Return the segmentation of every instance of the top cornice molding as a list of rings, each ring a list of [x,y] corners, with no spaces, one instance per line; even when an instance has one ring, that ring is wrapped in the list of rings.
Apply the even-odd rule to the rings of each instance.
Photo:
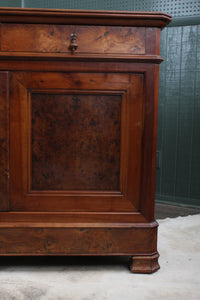
[[[172,17],[168,14],[161,12],[142,12],[138,11],[134,12],[126,11],[83,10],[50,9],[46,9],[6,8],[0,8],[0,22],[7,23],[30,23],[61,24],[102,25],[125,26],[155,27],[163,28],[171,21]]]

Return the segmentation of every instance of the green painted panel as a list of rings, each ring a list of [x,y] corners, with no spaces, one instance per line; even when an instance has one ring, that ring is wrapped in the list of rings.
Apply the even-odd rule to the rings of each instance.
[[[194,72],[185,71],[187,72],[181,71],[181,82],[180,101],[180,105],[178,113],[179,114],[178,127],[178,138],[177,136],[178,144],[177,152],[176,173],[176,187],[175,196],[188,196],[189,190],[189,185],[190,163],[190,158],[192,150],[192,135],[193,121],[194,99],[193,95],[194,87],[195,76]]]
[[[135,0],[131,2],[133,2],[134,10],[149,11],[163,11],[171,14],[174,16],[183,16],[198,15],[198,13],[200,9],[200,4],[199,0],[186,0],[188,1],[182,0]]]
[[[6,0],[8,1],[2,0],[0,0],[0,7],[21,7],[21,0],[8,0],[10,1]]]
[[[189,199],[191,198],[195,198],[200,199],[200,50],[199,52],[200,46],[200,24],[197,28],[197,56],[196,63],[197,67],[195,71],[195,81],[194,86],[195,84],[194,93],[194,105],[193,120],[192,141],[191,162],[190,180],[189,195]]]
[[[163,134],[158,134],[158,146],[161,153],[161,170],[157,170],[156,194],[156,198],[163,201],[181,203],[193,205],[200,205],[200,63],[200,25],[176,27],[169,27],[164,30],[162,34],[166,35],[167,46],[164,50],[162,46],[163,40],[161,37],[161,54],[165,59],[160,70],[159,114],[164,109],[164,114],[162,113],[163,122],[159,121],[158,126],[162,126],[159,129]]]
[[[162,90],[162,93],[159,98],[159,104],[162,100],[162,94],[164,97],[164,103],[163,108],[164,112],[163,116],[162,137],[162,144],[161,151],[162,155],[161,172],[160,184],[161,186],[160,194],[169,194],[174,198],[175,182],[176,154],[177,142],[177,124],[179,100],[179,86],[180,84],[179,79],[180,73],[179,66],[180,62],[181,46],[181,38],[182,30],[180,26],[175,29],[171,29],[173,28],[166,29],[166,54],[162,53],[161,54],[165,59],[164,66],[165,64],[165,70],[162,71],[165,75],[165,82],[160,81],[160,90]],[[170,49],[168,46],[170,43]]]
[[[59,9],[57,8],[64,9],[98,9],[98,0],[56,0],[42,0],[44,1],[36,0],[24,0],[24,6],[28,8],[52,8]]]
[[[166,26],[170,27],[183,26],[196,25],[200,24],[200,15],[191,15],[193,16],[181,17],[173,17],[172,21]],[[200,13],[199,11],[198,13]]]
[[[197,49],[198,51],[196,59],[196,69],[200,71],[200,25],[198,25],[197,28]]]
[[[162,63],[160,66],[160,74],[159,79],[160,83],[159,96],[160,101],[159,99],[158,124],[158,129],[157,150],[157,155],[159,155],[160,166],[157,166],[156,173],[156,193],[159,194],[161,193],[161,185],[162,159],[162,150],[163,138],[162,129],[164,125],[164,116],[165,110],[164,112],[165,100],[165,92],[164,88],[166,83],[166,63]],[[168,31],[164,30],[161,33],[161,50],[162,54],[166,59],[167,51],[167,32]]]
[[[192,144],[193,114],[194,110],[194,92],[195,74],[197,50],[196,44],[197,38],[197,26],[186,26],[182,28],[182,46],[180,67],[181,67],[180,81],[181,83],[180,96],[178,128],[178,138],[177,136],[178,144],[177,154],[176,171],[176,185],[175,196],[184,197],[188,197],[189,195],[191,159],[192,149],[193,145]]]

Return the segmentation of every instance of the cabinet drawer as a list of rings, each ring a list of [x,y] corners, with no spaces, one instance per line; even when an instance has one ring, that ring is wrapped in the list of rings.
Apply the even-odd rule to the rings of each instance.
[[[145,28],[141,27],[138,28],[134,27],[106,26],[67,25],[30,24],[2,24],[1,29],[1,51],[14,52],[30,52],[53,53],[72,53],[70,48],[71,40],[71,34],[76,33],[76,43],[78,46],[76,53],[117,54],[145,54]]]

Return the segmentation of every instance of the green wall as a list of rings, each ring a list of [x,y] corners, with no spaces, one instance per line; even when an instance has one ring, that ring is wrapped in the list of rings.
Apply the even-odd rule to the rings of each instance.
[[[157,149],[160,155],[160,166],[157,164],[156,191],[156,198],[162,200],[183,203],[191,205],[200,205],[200,25],[187,26],[169,27],[162,31],[161,40],[161,54],[165,59],[160,68],[159,110],[158,131],[158,140]]]
[[[158,124],[157,164],[156,185],[156,197],[157,201],[176,203],[194,206],[200,206],[200,0],[194,0],[123,0],[47,0],[23,0],[19,1],[15,0],[5,1],[0,0],[0,6],[21,7],[54,8],[83,9],[123,10],[162,11],[172,14],[173,20],[170,25],[162,31],[161,38],[161,55],[165,60],[160,67],[159,113]]]

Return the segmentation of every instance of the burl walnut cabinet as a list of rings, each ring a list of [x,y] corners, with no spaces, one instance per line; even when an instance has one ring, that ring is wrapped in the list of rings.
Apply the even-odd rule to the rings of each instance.
[[[130,256],[130,268],[131,272],[152,273],[158,269],[157,234],[157,224],[154,218],[154,202],[158,93],[159,64],[162,60],[159,54],[160,30],[172,19],[169,15],[157,12],[151,13],[134,12],[63,10],[11,9],[1,8],[0,13],[0,203],[0,255],[119,255]]]

